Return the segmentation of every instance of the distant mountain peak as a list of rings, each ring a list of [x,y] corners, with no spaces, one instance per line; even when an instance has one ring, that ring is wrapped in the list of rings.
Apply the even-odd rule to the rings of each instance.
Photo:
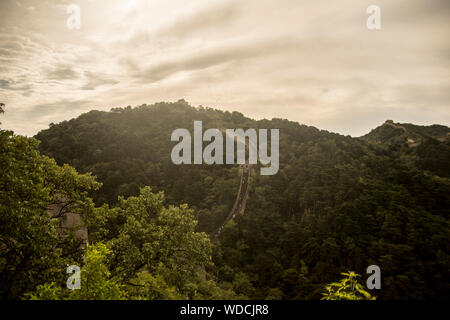
[[[450,133],[450,128],[442,125],[436,125],[424,126],[407,123],[397,123],[392,120],[386,120],[383,124],[362,137],[364,139],[372,142],[383,143],[405,143],[410,147],[418,147],[424,140],[433,139],[443,142],[449,141]]]

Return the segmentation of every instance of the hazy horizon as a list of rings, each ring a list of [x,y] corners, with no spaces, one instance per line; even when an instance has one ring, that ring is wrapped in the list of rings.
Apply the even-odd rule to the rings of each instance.
[[[30,1],[3,0],[0,5],[0,101],[6,104],[6,113],[1,116],[2,127],[26,135],[33,135],[53,122],[68,120],[92,109],[107,111],[112,108],[150,104],[160,101],[173,102],[183,98],[192,105],[239,112],[250,118],[259,119],[283,118],[344,135],[361,136],[390,119],[402,123],[450,125],[450,51],[448,40],[450,2],[442,0],[356,1],[347,0],[331,3],[320,0],[312,2],[253,0],[243,2],[235,1],[130,0]],[[368,30],[366,8],[373,3],[381,8],[381,30]],[[67,26],[67,7],[74,2],[81,8],[81,29],[71,30]]]

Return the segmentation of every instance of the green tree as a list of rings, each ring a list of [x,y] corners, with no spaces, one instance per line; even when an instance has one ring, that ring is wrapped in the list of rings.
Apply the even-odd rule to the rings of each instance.
[[[73,290],[70,296],[70,299],[83,300],[118,300],[126,297],[121,285],[116,280],[111,277],[111,273],[106,264],[106,260],[111,251],[105,244],[100,242],[94,245],[88,245],[84,259],[84,265],[81,270],[81,288],[78,290]]]
[[[193,217],[193,212],[186,205],[165,207],[163,193],[152,193],[150,187],[141,188],[141,193],[138,197],[120,198],[120,206],[111,208],[105,205],[94,210],[95,219],[87,219],[91,229],[97,230],[93,237],[98,241],[96,245],[88,245],[81,273],[81,290],[75,290],[69,294],[63,289],[50,282],[39,286],[37,291],[26,296],[32,299],[117,299],[125,298],[132,299],[230,299],[237,297],[232,289],[219,287],[206,270],[211,267],[211,244],[206,234],[195,231],[196,221]],[[98,240],[108,239],[106,245]],[[95,224],[98,228],[92,228],[91,224]]]
[[[105,206],[98,209],[97,216],[108,216],[104,224],[113,224],[117,227],[109,229],[106,235],[110,246],[114,254],[109,260],[112,272],[126,282],[137,285],[133,280],[143,281],[145,277],[140,276],[141,273],[149,273],[157,280],[159,274],[163,277],[168,287],[175,287],[181,294],[191,297],[196,294],[190,283],[204,275],[204,269],[212,266],[211,255],[211,246],[208,236],[204,233],[195,231],[197,222],[194,218],[193,211],[186,205],[164,207],[164,194],[161,192],[154,194],[149,186],[141,189],[139,197],[119,198],[119,206],[111,209]]]
[[[67,300],[117,300],[124,299],[126,295],[121,285],[111,278],[111,274],[105,263],[106,258],[111,252],[104,243],[100,242],[94,245],[88,245],[83,259],[84,263],[80,273],[81,281],[81,285],[80,289],[64,289],[56,285],[55,282],[43,284],[38,286],[35,292],[26,294],[25,297],[31,300],[58,300],[62,299]]]
[[[73,232],[61,237],[57,232],[59,222],[58,218],[52,218],[47,212],[52,205],[60,204],[62,198],[66,199],[67,205],[59,212],[61,216],[70,211],[85,215],[89,215],[93,208],[93,203],[87,196],[87,191],[96,189],[100,186],[90,174],[80,175],[70,166],[59,167],[54,160],[39,154],[37,140],[15,135],[8,131],[0,131],[0,284],[0,296],[5,299],[16,299],[37,286],[52,279],[63,279],[65,270],[64,266],[81,258],[80,239],[74,236]]]

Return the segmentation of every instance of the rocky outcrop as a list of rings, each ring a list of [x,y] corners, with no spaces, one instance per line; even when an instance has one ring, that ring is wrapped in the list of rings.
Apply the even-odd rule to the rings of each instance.
[[[86,226],[84,225],[82,216],[78,213],[70,212],[73,208],[72,204],[70,200],[66,198],[60,198],[57,202],[52,204],[47,208],[47,212],[51,218],[58,220],[58,226],[57,231],[60,237],[67,236],[69,232],[73,231],[75,236],[76,237],[82,239],[82,246],[85,247],[87,243],[88,239],[88,231]]]

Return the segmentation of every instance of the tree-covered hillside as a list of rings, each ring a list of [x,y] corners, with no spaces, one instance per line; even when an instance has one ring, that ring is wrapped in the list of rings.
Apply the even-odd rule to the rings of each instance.
[[[413,165],[423,170],[429,171],[435,174],[449,178],[450,170],[450,132],[449,128],[441,125],[423,126],[395,123],[390,119],[381,126],[373,130],[362,138],[366,140],[387,146],[393,152],[397,152],[398,156],[402,157]]]
[[[197,230],[211,233],[225,220],[235,201],[240,179],[238,165],[173,165],[170,158],[171,149],[176,143],[170,140],[171,132],[179,127],[193,131],[193,120],[203,120],[203,128],[276,128],[280,130],[280,171],[274,176],[262,176],[254,169],[249,181],[249,194],[244,213],[235,217],[223,230],[213,252],[215,281],[224,286],[230,285],[236,294],[256,299],[303,299],[320,298],[325,284],[338,279],[341,272],[352,269],[363,276],[368,265],[379,265],[382,272],[382,289],[370,292],[383,299],[445,299],[450,297],[450,222],[450,174],[448,157],[443,156],[448,150],[448,140],[441,139],[450,131],[446,126],[426,128],[414,131],[407,127],[415,136],[405,136],[402,128],[382,126],[367,136],[355,138],[327,132],[286,120],[278,119],[255,121],[237,112],[230,113],[201,107],[195,108],[182,101],[113,109],[109,112],[91,111],[75,119],[52,125],[37,135],[42,153],[54,158],[58,164],[71,164],[81,173],[92,172],[104,186],[91,194],[96,204],[122,205],[117,196],[138,196],[140,187],[149,186],[155,191],[165,191],[164,205],[189,204],[199,222]],[[119,212],[116,219],[110,219],[105,227],[114,236],[120,234],[121,218]],[[412,148],[408,140],[420,137],[420,143]]]
[[[126,198],[121,197],[117,206],[111,207],[107,205],[95,207],[87,192],[101,186],[90,174],[81,175],[68,165],[58,166],[54,160],[40,154],[37,148],[39,142],[33,138],[18,136],[9,131],[0,129],[0,298],[12,300],[23,299],[74,299],[78,300],[133,299],[220,299],[245,298],[234,293],[230,285],[219,286],[211,273],[214,267],[211,255],[211,244],[207,234],[196,231],[197,222],[193,215],[193,210],[186,205],[176,206],[164,206],[164,192],[155,193],[148,187],[142,188],[139,195]],[[90,231],[87,245],[79,232],[84,227]],[[81,217],[75,225],[67,225],[67,218],[75,216]],[[78,286],[78,290],[71,290],[68,285]],[[74,280],[78,273],[80,281]],[[67,272],[77,272],[69,276]]]

